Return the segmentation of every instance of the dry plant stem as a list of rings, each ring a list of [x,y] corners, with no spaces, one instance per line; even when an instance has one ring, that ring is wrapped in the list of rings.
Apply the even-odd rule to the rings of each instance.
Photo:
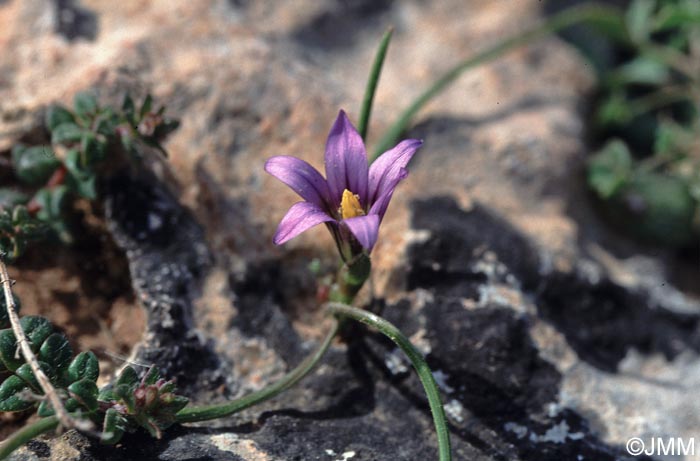
[[[86,431],[92,430],[92,423],[87,420],[78,420],[71,417],[66,410],[57,392],[50,382],[46,375],[40,367],[37,359],[30,346],[26,336],[22,328],[17,314],[11,289],[11,282],[5,263],[0,258],[0,282],[3,286],[4,295],[6,303],[8,315],[16,340],[23,357],[30,367],[40,386],[54,409],[56,416],[62,427],[67,428],[74,428]]]

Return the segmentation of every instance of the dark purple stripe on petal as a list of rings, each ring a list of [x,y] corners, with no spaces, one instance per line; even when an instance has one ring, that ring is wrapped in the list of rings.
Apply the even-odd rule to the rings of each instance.
[[[291,207],[281,221],[272,242],[278,245],[282,244],[295,237],[305,231],[323,222],[333,221],[335,220],[324,211],[313,203],[307,202],[298,202]]]
[[[360,243],[366,250],[371,251],[377,240],[380,220],[379,216],[372,214],[369,215],[351,218],[346,219],[342,221],[350,230]]]
[[[405,178],[407,174],[405,170],[406,167],[417,150],[422,144],[421,140],[410,139],[402,141],[393,148],[383,154],[373,162],[369,169],[369,190],[370,208],[381,197],[391,196],[393,190],[401,179]],[[379,216],[384,216],[382,211]]]
[[[368,204],[368,172],[369,168],[365,146],[361,137],[342,109],[330,131],[326,145],[325,158],[325,169],[329,189],[334,204],[339,204],[344,190],[348,189],[353,193],[359,195],[361,203],[365,208]]]
[[[290,156],[276,156],[267,160],[264,167],[267,172],[287,185],[304,199],[315,204],[324,209],[329,208],[331,198],[327,183],[320,173],[312,166],[306,162],[298,158]]]

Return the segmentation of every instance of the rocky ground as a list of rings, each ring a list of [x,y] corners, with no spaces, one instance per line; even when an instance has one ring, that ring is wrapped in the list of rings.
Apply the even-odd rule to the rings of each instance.
[[[167,142],[170,167],[136,179],[115,178],[104,191],[108,230],[128,260],[136,300],[148,313],[147,332],[131,358],[163,367],[194,402],[203,403],[243,394],[275,380],[309,353],[329,325],[315,299],[317,285],[308,264],[315,257],[326,270],[334,265],[333,242],[321,226],[278,249],[270,243],[277,223],[296,197],[261,169],[267,156],[293,153],[320,167],[326,134],[340,107],[356,120],[369,65],[379,38],[389,24],[396,29],[375,105],[370,145],[420,91],[457,60],[539,20],[545,7],[539,2],[440,1],[185,1],[12,0],[0,2],[0,151],[37,136],[45,107],[53,101],[69,102],[75,92],[93,87],[105,101],[117,101],[126,90],[141,96],[150,90],[183,123]],[[466,74],[423,112],[408,135],[426,140],[410,167],[412,173],[395,195],[372,257],[376,273],[360,300],[371,300],[424,351],[444,394],[456,460],[626,460],[625,442],[631,437],[693,437],[700,432],[700,406],[693,393],[700,380],[699,265],[679,262],[671,253],[625,241],[597,218],[582,181],[586,100],[594,80],[583,61],[561,40],[551,37]],[[177,428],[157,442],[140,433],[125,437],[119,447],[106,447],[73,432],[32,442],[14,459],[149,460],[407,460],[436,458],[436,438],[419,382],[398,350],[371,332],[336,343],[317,371],[297,387],[272,401],[222,421]]]

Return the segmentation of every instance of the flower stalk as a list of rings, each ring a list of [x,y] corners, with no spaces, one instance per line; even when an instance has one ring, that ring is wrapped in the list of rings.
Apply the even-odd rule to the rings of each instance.
[[[39,420],[27,425],[12,435],[1,443],[0,444],[0,460],[5,459],[15,450],[42,434],[54,429],[59,425],[59,419],[55,416],[50,416]]]
[[[415,369],[424,388],[433,418],[438,438],[439,454],[439,461],[451,461],[451,447],[449,433],[446,422],[446,418],[436,383],[430,369],[422,355],[402,332],[391,323],[376,315],[361,309],[355,308],[345,304],[332,302],[327,304],[328,311],[340,319],[351,319],[363,323],[376,329],[394,342],[407,355]]]
[[[331,301],[339,302],[347,304],[351,303],[370,275],[371,269],[371,261],[368,255],[361,253],[348,262],[342,265],[337,274],[336,281],[332,287],[329,297]]]
[[[272,385],[235,400],[221,404],[188,407],[183,409],[176,416],[177,423],[185,423],[203,421],[225,417],[272,398],[293,386],[312,371],[329,348],[339,329],[339,323],[335,321],[333,326],[327,334],[318,349],[284,377]]]

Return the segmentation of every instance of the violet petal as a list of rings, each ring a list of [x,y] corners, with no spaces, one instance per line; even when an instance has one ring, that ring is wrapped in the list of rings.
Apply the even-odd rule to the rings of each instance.
[[[386,180],[383,184],[382,193],[376,198],[369,211],[369,214],[375,214],[379,216],[380,220],[383,219],[394,192],[399,182],[408,176],[408,170],[402,167],[396,175],[392,174],[391,178],[386,178]]]
[[[380,220],[379,216],[372,214],[364,216],[360,216],[346,219],[342,221],[348,228],[366,250],[371,251],[377,240]]]
[[[322,208],[329,208],[330,200],[330,195],[326,181],[316,169],[305,161],[295,157],[289,156],[276,156],[267,160],[264,167],[267,172],[287,185],[304,199],[317,205]]]
[[[369,169],[369,193],[370,205],[372,205],[381,197],[391,193],[401,179],[405,178],[406,174],[405,168],[417,150],[422,144],[422,140],[408,139],[402,141],[393,148],[384,153],[373,162]],[[385,212],[387,203],[383,208]],[[382,211],[379,215],[384,216]]]
[[[368,203],[368,172],[369,168],[365,146],[361,137],[344,112],[341,110],[328,136],[325,153],[325,167],[328,186],[334,203],[339,204],[344,190],[348,189],[353,193],[359,195],[362,206],[366,207]]]
[[[334,221],[334,219],[312,202],[298,202],[291,207],[281,221],[273,239],[274,244],[280,245],[286,242],[312,227],[321,223],[330,221]]]

